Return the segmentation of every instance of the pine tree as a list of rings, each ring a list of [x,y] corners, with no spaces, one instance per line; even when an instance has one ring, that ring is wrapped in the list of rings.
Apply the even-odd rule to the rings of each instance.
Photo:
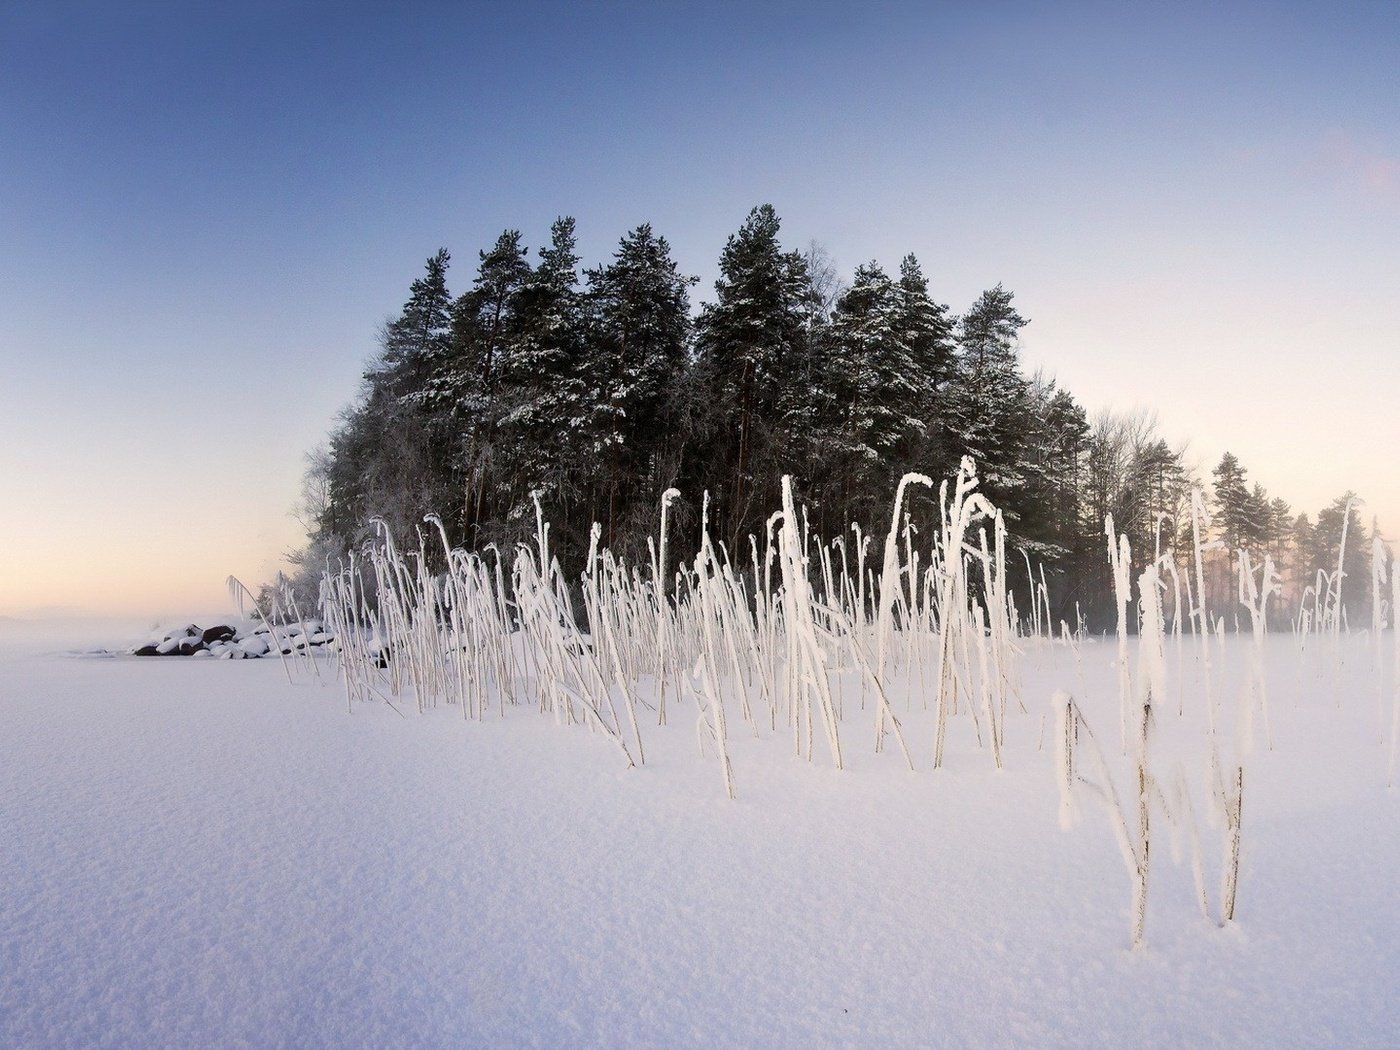
[[[801,370],[801,356],[806,346],[806,321],[812,288],[805,261],[799,252],[782,252],[778,239],[780,221],[770,204],[753,209],[739,231],[729,238],[720,258],[720,277],[715,284],[716,302],[706,306],[699,320],[699,362],[711,407],[706,447],[695,466],[696,479],[712,492],[731,541],[757,525],[760,517],[776,502],[777,484],[788,434],[781,420],[780,400]]]
[[[1246,484],[1246,472],[1234,455],[1226,451],[1212,473],[1214,478],[1214,519],[1223,541],[1232,558],[1236,550],[1243,545],[1250,536],[1253,525],[1254,509],[1251,504],[1250,492]]]
[[[852,520],[882,523],[897,477],[910,468],[945,477],[963,453],[976,457],[984,491],[1006,514],[1013,544],[1069,579],[1050,589],[1066,620],[1081,606],[1092,624],[1112,594],[1102,553],[1105,514],[1132,543],[1136,571],[1153,553],[1189,536],[1191,473],[1146,415],[1098,417],[1091,428],[1080,405],[1050,379],[1022,375],[1016,350],[1025,321],[1002,285],[988,291],[956,322],[931,296],[917,259],[906,255],[895,279],[874,262],[859,268],[845,288],[825,252],[783,252],[776,213],[767,205],[754,209],[724,247],[714,303],[704,308],[691,344],[687,280],[678,273],[665,240],[643,225],[623,238],[610,262],[588,272],[582,289],[573,220],[561,217],[532,269],[517,231],[507,230],[481,258],[472,288],[454,301],[447,291],[448,252],[438,251],[412,285],[402,311],[381,330],[382,349],[314,468],[313,561],[362,540],[377,515],[407,539],[428,510],[442,513],[453,539],[475,547],[518,540],[533,527],[530,494],[540,492],[556,525],[555,548],[573,572],[594,519],[604,522],[610,547],[642,560],[661,491],[674,484],[694,499],[710,490],[712,527],[731,542],[760,527],[777,500],[780,474],[796,473],[816,535],[832,535]],[[1234,552],[1272,553],[1295,606],[1319,570],[1333,574],[1344,523],[1348,533],[1342,592],[1354,620],[1368,602],[1366,530],[1345,497],[1319,513],[1317,525],[1247,480],[1243,466],[1228,452],[1214,470],[1214,527],[1232,553],[1208,555],[1207,609],[1227,617],[1235,605]],[[917,526],[929,505],[917,496],[907,505]]]
[[[582,430],[602,499],[594,514],[606,525],[606,539],[615,544],[620,521],[634,499],[644,498],[646,516],[655,513],[654,501],[675,481],[688,422],[685,403],[690,279],[680,274],[665,238],[656,236],[646,223],[622,238],[610,264],[588,272],[587,304],[589,332],[582,379],[588,415]]]
[[[831,351],[828,357],[826,390],[832,395],[834,449],[842,491],[841,506],[847,517],[873,526],[877,508],[886,504],[899,477],[911,468],[925,430],[921,402],[920,375],[910,342],[912,333],[903,314],[901,290],[876,262],[857,267],[852,285],[837,302],[831,324]]]
[[[1343,576],[1339,586],[1334,579],[1333,586],[1338,588],[1349,620],[1353,625],[1363,623],[1371,608],[1370,570],[1370,537],[1358,510],[1360,501],[1354,492],[1347,491],[1318,513],[1310,544],[1310,574],[1315,579],[1319,570],[1334,578],[1340,559]],[[1341,546],[1345,535],[1345,549]]]
[[[1315,528],[1309,515],[1304,512],[1297,515],[1292,522],[1289,532],[1290,555],[1286,579],[1290,605],[1299,606],[1307,589],[1316,586],[1312,570],[1312,553],[1314,545]]]
[[[832,427],[839,414],[836,394],[829,387],[833,351],[831,317],[836,304],[848,286],[839,276],[834,263],[825,249],[813,241],[802,257],[808,274],[809,291],[803,304],[802,340],[787,362],[787,379],[779,393],[774,426],[783,439],[778,464],[779,471],[791,474],[819,520],[829,496],[836,501],[835,487],[829,483],[833,458],[837,453]],[[843,529],[848,521],[839,521],[834,527]]]
[[[472,287],[454,302],[452,312],[453,367],[440,377],[438,398],[452,405],[452,422],[457,435],[454,477],[456,490],[465,494],[460,517],[469,545],[480,546],[492,538],[492,525],[502,518],[502,482],[497,470],[498,424],[504,414],[501,395],[501,375],[511,371],[507,360],[516,331],[514,325],[519,293],[532,272],[517,230],[504,230],[491,250],[481,252],[477,276]]]
[[[939,428],[935,425],[941,413],[940,395],[950,377],[954,359],[953,331],[955,325],[946,305],[938,303],[929,295],[928,282],[915,256],[909,253],[901,262],[898,282],[895,324],[907,349],[912,371],[911,379],[914,415],[924,422],[921,457],[927,467],[945,463],[947,457],[938,446]]]
[[[398,317],[380,330],[381,353],[367,368],[360,394],[331,436],[324,472],[327,498],[318,515],[318,545],[328,544],[343,550],[365,535],[370,519],[381,516],[397,533],[411,530],[424,513],[436,508],[449,490],[443,405],[432,398],[433,381],[448,365],[450,354],[450,298],[445,281],[450,255],[443,248],[427,261],[424,275],[412,281],[409,297]]]
[[[1173,548],[1177,540],[1189,527],[1189,483],[1181,452],[1171,448],[1164,439],[1150,437],[1137,448],[1134,465],[1135,487],[1141,503],[1140,532],[1134,536],[1134,544],[1142,553],[1142,565],[1157,551],[1159,540],[1164,551]]]
[[[1037,372],[1029,384],[1029,434],[1022,461],[1027,480],[1016,542],[1036,565],[1035,571],[1045,570],[1053,599],[1060,604],[1054,616],[1074,622],[1074,596],[1062,584],[1074,566],[1088,561],[1090,546],[1098,554],[1098,545],[1079,528],[1080,504],[1089,425],[1083,408],[1052,379]],[[1017,572],[1013,577],[1018,608],[1029,609],[1031,597]]]
[[[1026,479],[1022,459],[1029,415],[1029,385],[1019,368],[1017,346],[1020,330],[1029,322],[1012,307],[1013,294],[999,285],[983,293],[958,323],[958,352],[949,388],[945,421],[950,450],[954,456],[971,455],[976,460],[985,491],[1015,519],[1020,509]]]
[[[451,348],[451,300],[445,279],[451,255],[444,248],[427,260],[425,275],[412,282],[409,297],[399,317],[385,326],[381,336],[382,355],[370,372],[370,381],[403,403],[420,407],[431,413],[438,409],[429,396],[430,380],[443,367]]]
[[[1261,553],[1268,549],[1271,539],[1271,510],[1269,496],[1263,486],[1257,481],[1252,486],[1245,504],[1246,515],[1244,524],[1242,540],[1245,547],[1254,553]]]
[[[1280,497],[1275,497],[1269,502],[1267,536],[1267,550],[1281,574],[1286,568],[1293,517],[1290,505]]]
[[[510,336],[500,370],[499,469],[511,499],[506,518],[532,518],[532,496],[536,494],[556,512],[564,512],[563,503],[574,496],[579,463],[577,435],[585,411],[580,371],[584,340],[582,297],[579,290],[574,219],[563,216],[552,225],[550,245],[539,250],[540,264],[521,280],[515,295]]]

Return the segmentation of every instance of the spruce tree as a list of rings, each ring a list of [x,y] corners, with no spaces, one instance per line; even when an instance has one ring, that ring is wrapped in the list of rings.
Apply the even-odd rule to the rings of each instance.
[[[511,495],[507,518],[530,518],[535,494],[556,513],[567,514],[566,502],[575,497],[580,465],[577,440],[586,409],[582,401],[580,369],[584,342],[582,298],[578,286],[578,262],[574,219],[562,216],[552,225],[550,245],[539,250],[539,266],[523,277],[515,294],[511,328],[500,370],[498,460],[505,487]]]
[[[1280,497],[1275,497],[1269,502],[1267,546],[1280,573],[1285,572],[1293,518],[1290,504]]]
[[[445,248],[427,260],[424,276],[412,281],[409,297],[399,317],[385,326],[381,339],[382,355],[370,371],[370,381],[403,403],[418,406],[429,412],[437,409],[430,396],[431,380],[447,359],[451,345],[451,300],[445,279],[451,255]]]
[[[717,506],[716,523],[724,522],[731,541],[755,527],[777,499],[777,482],[789,433],[781,422],[780,400],[801,372],[811,285],[804,257],[796,252],[783,252],[778,239],[780,222],[771,204],[754,208],[740,229],[728,239],[720,260],[720,276],[715,285],[716,302],[706,306],[699,320],[698,344],[699,360],[710,406],[706,447],[694,464],[696,480],[711,491]]]
[[[915,255],[909,254],[901,261],[899,278],[896,286],[897,300],[895,323],[906,346],[912,370],[910,381],[913,412],[924,424],[918,457],[927,469],[936,469],[941,473],[947,466],[947,457],[938,440],[941,430],[937,424],[942,412],[941,395],[951,375],[954,353],[953,337],[954,321],[949,315],[947,306],[936,302],[929,294],[927,281]]]
[[[434,398],[434,379],[448,367],[450,358],[450,298],[445,281],[450,255],[444,248],[427,260],[424,274],[411,283],[409,296],[399,316],[382,327],[380,355],[368,366],[357,402],[346,411],[331,437],[324,467],[326,498],[317,523],[328,534],[317,539],[343,550],[366,535],[370,518],[381,517],[399,534],[410,531],[426,512],[435,509],[450,491],[449,463],[445,405]]]
[[[1271,510],[1269,496],[1263,486],[1257,480],[1252,486],[1245,505],[1246,517],[1243,533],[1244,546],[1253,553],[1261,554],[1268,549],[1271,539]]]
[[[1370,571],[1370,535],[1359,514],[1360,501],[1354,492],[1348,491],[1319,512],[1311,539],[1311,567],[1313,579],[1320,570],[1333,578],[1332,586],[1338,590],[1350,623],[1360,625],[1369,615],[1371,604]],[[1340,561],[1343,578],[1339,583],[1334,579]]]
[[[912,467],[925,429],[920,373],[910,341],[912,333],[902,312],[901,290],[876,262],[858,267],[851,286],[837,302],[832,318],[827,390],[833,395],[835,450],[839,458],[838,474],[843,490],[841,505],[847,516],[870,527],[874,524],[876,507],[887,504],[899,477]]]
[[[507,230],[502,233],[493,248],[479,253],[480,262],[474,285],[454,302],[452,312],[453,367],[441,377],[442,399],[451,403],[455,434],[454,477],[457,490],[463,494],[460,518],[468,544],[475,547],[502,536],[494,535],[511,501],[503,490],[506,480],[497,471],[499,421],[503,415],[502,374],[511,372],[507,360],[514,336],[518,297],[531,271],[518,230]]]
[[[831,363],[834,355],[831,319],[834,307],[847,287],[826,250],[812,241],[802,258],[808,274],[808,293],[803,304],[803,330],[801,342],[787,362],[787,378],[779,393],[774,428],[783,443],[778,451],[778,470],[794,475],[798,490],[820,520],[829,494],[835,500],[834,488],[830,483],[831,466],[837,453],[833,421],[839,416],[836,393],[829,387],[833,377]],[[834,527],[842,530],[848,522],[837,521]]]
[[[1038,374],[1031,381],[1029,391],[1030,415],[1028,421],[1029,433],[1021,459],[1027,482],[1020,524],[1021,542],[1040,560],[1053,562],[1078,550],[1080,537],[1077,524],[1083,463],[1089,426],[1084,410],[1067,391],[1059,389],[1055,381]]]
[[[643,516],[651,516],[661,493],[675,482],[688,423],[685,393],[687,387],[690,279],[680,274],[665,238],[656,236],[649,224],[642,224],[621,240],[610,264],[587,272],[588,338],[581,376],[581,409],[587,413],[582,429],[599,499],[594,508],[595,517],[604,524],[609,543],[617,539],[619,524],[635,499],[644,500]]]
[[[1012,306],[1013,294],[999,285],[983,293],[958,322],[958,352],[949,389],[945,424],[951,453],[955,456],[972,455],[976,461],[984,490],[995,503],[1004,506],[1013,522],[1022,508],[1026,479],[1022,455],[1028,433],[1029,385],[1019,368],[1017,345],[1020,331],[1028,322]]]
[[[1304,512],[1298,514],[1292,523],[1290,534],[1291,557],[1289,568],[1292,585],[1291,598],[1294,604],[1300,603],[1306,590],[1315,586],[1315,576],[1313,562],[1313,555],[1315,544],[1315,527],[1309,515]]]
[[[1250,536],[1253,525],[1254,509],[1251,504],[1250,493],[1246,483],[1246,472],[1234,455],[1226,451],[1212,473],[1214,478],[1214,519],[1222,539],[1232,558],[1235,550],[1243,545]]]

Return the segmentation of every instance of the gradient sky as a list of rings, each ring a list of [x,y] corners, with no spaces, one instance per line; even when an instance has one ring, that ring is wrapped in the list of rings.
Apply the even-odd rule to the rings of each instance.
[[[574,214],[586,263],[600,262],[629,227],[651,221],[708,298],[721,245],[755,203],[774,203],[790,247],[821,241],[846,273],[872,257],[892,268],[908,250],[919,255],[936,296],[957,311],[1000,280],[1032,323],[1024,333],[1023,362],[1053,371],[1089,410],[1154,408],[1169,440],[1188,441],[1204,475],[1228,448],[1270,492],[1309,512],[1355,488],[1392,538],[1400,531],[1400,4],[480,4],[87,4],[0,2],[0,616],[55,608],[169,618],[227,606],[223,578],[267,579],[302,533],[291,514],[306,453],[353,395],[380,323],[399,308],[428,254],[449,247],[454,292],[468,285],[478,250],[511,226],[537,247],[556,214]]]

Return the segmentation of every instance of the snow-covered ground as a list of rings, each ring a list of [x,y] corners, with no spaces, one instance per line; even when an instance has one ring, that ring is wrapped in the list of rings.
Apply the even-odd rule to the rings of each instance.
[[[1184,832],[1174,861],[1166,819],[1155,816],[1146,948],[1129,950],[1130,883],[1104,807],[1084,793],[1077,827],[1061,830],[1049,695],[1060,686],[1075,694],[1109,757],[1121,792],[1133,790],[1119,744],[1114,644],[1031,647],[1020,670],[1024,704],[1007,717],[1005,768],[998,773],[965,714],[953,719],[944,770],[931,771],[932,722],[918,694],[895,699],[918,770],[910,773],[895,747],[875,755],[870,712],[848,693],[842,723],[847,770],[794,757],[790,731],[751,731],[733,711],[729,733],[738,801],[727,800],[716,759],[698,754],[693,701],[674,709],[669,726],[644,728],[647,765],[630,771],[605,737],[519,707],[470,723],[453,707],[355,705],[333,680],[288,682],[280,663],[87,658],[35,644],[0,646],[0,1046],[44,1046],[704,1046],[1394,1046],[1400,1027],[1400,799],[1388,790],[1370,651],[1362,638],[1300,650],[1291,638],[1270,638],[1265,651],[1274,741],[1246,756],[1238,919],[1222,928],[1198,908]],[[1169,702],[1158,704],[1152,747],[1154,775],[1192,790],[1212,909],[1218,908],[1222,831],[1212,827],[1196,655],[1168,646]],[[1249,641],[1213,648],[1224,751],[1232,756]],[[1392,692],[1388,666],[1383,682],[1387,734]]]

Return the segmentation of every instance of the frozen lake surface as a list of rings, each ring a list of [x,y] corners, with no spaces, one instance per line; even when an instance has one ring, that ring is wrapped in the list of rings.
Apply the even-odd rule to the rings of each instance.
[[[289,683],[279,663],[85,658],[12,636],[0,654],[0,1046],[704,1046],[1393,1046],[1400,1027],[1400,801],[1387,787],[1371,650],[1362,638],[1300,650],[1291,637],[1266,643],[1274,750],[1260,742],[1247,758],[1238,920],[1222,928],[1196,905],[1188,835],[1157,822],[1145,949],[1129,951],[1129,881],[1104,808],[1084,798],[1077,827],[1060,829],[1049,697],[1057,687],[1075,693],[1127,792],[1130,769],[1118,750],[1115,645],[1031,646],[1022,664],[1019,707],[1007,717],[1005,768],[997,772],[966,716],[953,718],[945,769],[931,770],[931,721],[915,689],[895,699],[917,769],[911,773],[894,747],[875,755],[870,712],[849,693],[842,718],[847,770],[795,757],[787,729],[753,731],[731,711],[730,743],[738,800],[727,800],[715,757],[698,753],[693,703],[644,730],[648,764],[627,771],[614,744],[582,725],[562,726],[525,705],[466,722],[457,708],[357,704],[352,714],[333,675]],[[1154,726],[1154,771],[1191,788],[1211,908],[1218,908],[1222,833],[1213,825],[1189,644]],[[1215,651],[1215,689],[1226,711],[1242,691],[1245,639]],[[1392,684],[1381,685],[1388,731]]]

